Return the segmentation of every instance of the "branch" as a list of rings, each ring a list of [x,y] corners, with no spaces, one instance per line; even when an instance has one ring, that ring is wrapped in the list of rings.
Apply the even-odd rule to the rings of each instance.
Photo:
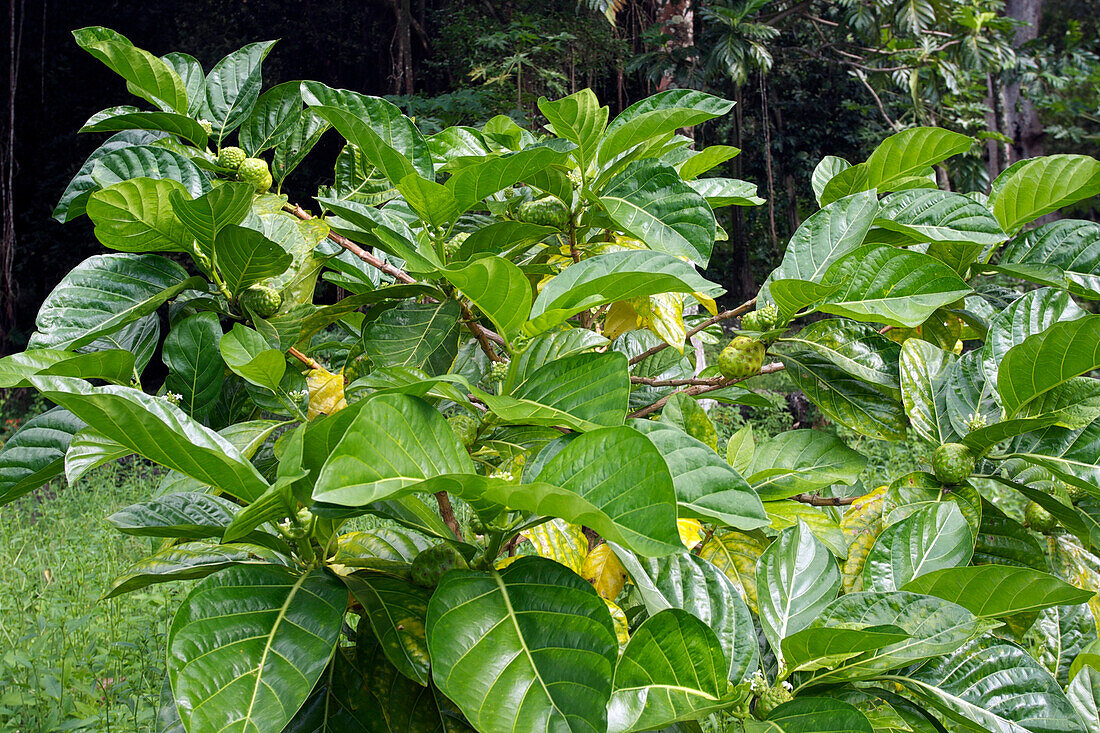
[[[658,379],[650,377],[633,376],[629,377],[632,384],[642,384],[653,387],[659,387],[672,386],[676,387],[683,386],[702,386],[719,384],[724,377],[700,378],[672,379]]]
[[[628,415],[633,418],[644,417],[661,409],[674,394],[684,394],[690,396],[695,396],[718,390],[752,377],[747,377],[742,379],[731,379],[721,378],[705,384],[698,384],[675,391],[651,404]],[[778,361],[764,366],[758,374],[769,374],[784,370],[786,366]]]
[[[479,324],[468,306],[465,302],[461,302],[461,309],[463,316],[464,323],[478,341],[483,351],[490,360],[494,362],[504,361],[492,347],[488,335],[490,332]]]
[[[312,369],[324,369],[323,365],[312,358],[304,354],[296,348],[293,347],[289,348],[287,353]]]
[[[434,493],[438,506],[440,514],[444,522],[453,533],[458,540],[464,541],[463,535],[454,513],[449,497],[446,491],[439,491]]]
[[[368,264],[389,275],[399,281],[411,285],[417,281],[402,270],[382,260],[345,237],[330,231],[327,235],[329,239],[355,255]],[[283,208],[303,220],[309,220],[315,218],[298,205],[288,205]]]
[[[852,504],[861,497],[848,497],[844,498],[836,497],[823,497],[811,494],[799,494],[789,498],[798,502],[815,506],[847,506]]]
[[[685,335],[686,340],[708,327],[724,320],[738,316],[746,312],[756,304],[756,299],[754,298],[730,310],[724,311],[710,318],[688,331]],[[668,347],[668,343],[661,343],[630,359],[629,364],[634,365],[644,360]]]

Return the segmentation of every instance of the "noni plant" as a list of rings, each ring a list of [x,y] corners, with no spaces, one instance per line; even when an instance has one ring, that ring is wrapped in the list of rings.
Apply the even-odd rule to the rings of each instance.
[[[700,274],[725,237],[714,210],[761,203],[752,184],[709,174],[739,152],[723,144],[697,150],[677,131],[726,114],[732,103],[695,90],[665,90],[611,118],[590,90],[538,104],[547,126],[530,131],[503,117],[426,136],[389,101],[307,81],[261,89],[261,64],[273,43],[252,43],[207,70],[182,52],[158,58],[104,27],[76,31],[77,43],[124,79],[138,103],[96,113],[83,130],[111,133],[66,189],[54,215],[63,223],[87,215],[106,250],[68,272],[43,304],[27,351],[0,360],[1,386],[31,386],[56,406],[23,426],[0,451],[0,501],[10,501],[61,475],[72,482],[104,463],[134,453],[171,470],[151,497],[108,518],[120,532],[151,538],[151,554],[108,587],[109,597],[167,581],[195,580],[170,627],[161,731],[315,731],[733,731],[1096,732],[1100,658],[1096,621],[1100,531],[1100,383],[1086,375],[1100,366],[1100,224],[1079,219],[1035,220],[1100,191],[1100,162],[1066,154],[1021,161],[1004,171],[987,194],[941,190],[932,171],[976,142],[946,129],[912,128],[890,137],[858,165],[828,156],[812,176],[820,208],[800,226],[754,302],[718,311],[723,288]],[[770,409],[750,379],[783,370],[836,430],[797,429],[758,439],[745,427],[722,446],[700,398]],[[282,184],[324,134],[344,140],[332,181],[310,202],[289,202]],[[860,446],[909,435],[926,444],[924,471],[902,475],[870,469]],[[723,323],[739,333],[718,364],[708,365],[686,344],[721,339]],[[320,280],[344,296],[334,303],[316,297]]]

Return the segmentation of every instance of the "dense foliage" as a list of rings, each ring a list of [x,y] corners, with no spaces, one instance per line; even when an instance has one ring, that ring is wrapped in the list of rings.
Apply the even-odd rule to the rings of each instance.
[[[105,248],[67,274],[44,302],[27,351],[0,360],[0,387],[31,386],[57,406],[22,426],[0,450],[0,502],[11,501],[63,473],[68,480],[133,453],[171,470],[153,496],[108,518],[123,533],[152,538],[152,552],[111,585],[108,598],[175,579],[199,579],[171,623],[161,731],[622,731],[723,729],[758,731],[1096,731],[1100,650],[1092,608],[1100,565],[1100,383],[1084,375],[1100,367],[1100,320],[1077,303],[1100,299],[1099,224],[1069,218],[1035,226],[1036,219],[1100,192],[1100,161],[1079,154],[1029,158],[1003,171],[987,195],[938,189],[933,167],[972,148],[976,140],[955,131],[915,126],[885,139],[863,163],[827,156],[812,175],[819,210],[801,224],[755,300],[719,313],[720,286],[699,274],[725,237],[714,209],[761,204],[753,183],[707,175],[740,151],[722,144],[695,150],[679,131],[730,112],[731,101],[680,88],[642,99],[612,119],[590,90],[537,104],[549,127],[533,133],[506,117],[426,134],[390,102],[307,80],[262,89],[261,67],[274,42],[251,43],[207,70],[182,52],[155,57],[106,27],[75,31],[77,44],[124,79],[139,103],[97,112],[83,130],[112,133],[69,184],[54,214],[65,222],[87,215]],[[829,420],[870,439],[899,440],[911,431],[927,442],[928,470],[862,486],[866,457],[830,432],[800,428],[761,442],[742,429],[721,449],[700,398],[767,407],[745,380],[782,369]],[[314,216],[279,191],[323,135],[345,141]],[[709,367],[696,346],[739,315],[739,334]],[[1028,530],[991,503],[996,490],[1026,496]],[[345,296],[334,304],[315,305],[318,281],[333,283]],[[1028,653],[1033,628],[1060,640]],[[169,374],[158,386],[147,375],[157,359]]]

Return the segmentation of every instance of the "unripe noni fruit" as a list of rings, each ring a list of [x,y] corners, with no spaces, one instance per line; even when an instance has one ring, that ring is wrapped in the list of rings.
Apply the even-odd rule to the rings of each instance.
[[[242,308],[260,318],[267,318],[273,316],[278,310],[282,302],[281,293],[276,289],[267,285],[252,285],[238,296],[238,300]]]
[[[731,379],[740,379],[750,377],[759,373],[765,356],[765,347],[760,341],[744,336],[740,336],[733,339],[730,343],[720,354],[718,360],[719,370],[724,377]]]
[[[1066,487],[1067,493],[1071,501],[1075,503],[1090,496],[1090,494],[1087,490],[1080,486],[1072,484],[1067,484]]]
[[[464,242],[471,234],[463,232],[452,237],[444,243],[444,253],[447,259],[452,259],[458,255]]]
[[[758,308],[755,312],[763,330],[768,330],[773,328],[777,325],[779,317],[779,312],[776,304],[768,304],[762,308]]]
[[[947,443],[936,448],[932,457],[933,472],[937,480],[946,485],[954,485],[962,483],[973,473],[975,466],[975,459],[973,454],[967,446],[957,443]]]
[[[468,564],[461,554],[450,545],[446,543],[439,543],[420,552],[413,561],[410,573],[410,578],[412,582],[418,585],[431,588],[435,587],[446,572],[455,569],[468,569]]]
[[[213,134],[213,130],[212,123],[206,119],[200,119],[198,122],[200,126],[208,136]]]
[[[568,222],[570,214],[569,209],[562,201],[553,197],[546,197],[533,201],[525,202],[518,207],[515,218],[523,222],[544,226],[559,228],[564,228]]]
[[[237,171],[247,159],[247,155],[240,147],[224,147],[218,152],[217,164],[222,167]]]
[[[237,170],[237,176],[238,180],[252,185],[257,193],[266,193],[272,185],[273,180],[267,164],[262,158],[246,158]]]
[[[793,699],[793,693],[781,684],[766,689],[758,700],[754,709],[754,716],[760,720],[765,720],[767,717],[775,708],[784,703],[789,702]]]
[[[502,383],[507,376],[509,364],[506,362],[493,362],[490,368],[490,382]]]
[[[1026,526],[1034,530],[1045,534],[1053,531],[1058,525],[1056,518],[1049,512],[1036,502],[1032,501],[1027,504],[1025,511],[1025,517],[1024,522]]]
[[[740,327],[741,327],[741,330],[750,331],[760,331],[764,330],[761,326],[758,311],[752,311],[742,316]]]
[[[464,448],[470,448],[477,440],[478,422],[473,418],[464,414],[458,414],[446,419],[449,425],[459,439]]]

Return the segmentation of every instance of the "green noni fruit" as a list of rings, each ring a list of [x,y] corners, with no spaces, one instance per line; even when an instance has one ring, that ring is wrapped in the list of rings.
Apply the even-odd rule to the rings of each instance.
[[[265,193],[270,189],[273,180],[266,161],[259,158],[246,158],[237,170],[237,180],[253,185],[257,193]]]
[[[1036,531],[1046,534],[1051,532],[1057,528],[1058,523],[1055,517],[1043,507],[1034,501],[1030,501],[1025,508],[1024,522],[1026,526]]]
[[[444,243],[444,253],[447,259],[452,259],[458,255],[464,242],[471,234],[463,232],[452,237]]]
[[[217,164],[222,167],[237,171],[247,159],[247,155],[240,147],[224,147],[218,152]]]
[[[562,201],[553,197],[545,197],[534,201],[524,202],[518,207],[515,218],[520,221],[537,225],[553,227],[560,229],[565,227],[568,223],[570,214],[569,209]]]
[[[445,573],[454,569],[468,569],[468,564],[461,554],[450,545],[444,542],[425,549],[418,554],[413,561],[410,573],[410,578],[412,582],[423,587],[434,588]]]
[[[237,297],[241,307],[261,318],[268,318],[277,312],[282,303],[282,298],[279,290],[267,285],[257,284],[249,287]]]
[[[760,341],[744,336],[738,336],[720,353],[718,361],[719,370],[724,377],[731,379],[741,379],[753,376],[759,373],[765,356],[765,347]]]
[[[475,443],[477,438],[478,424],[477,420],[465,414],[457,414],[447,419],[448,423],[464,447],[469,448]]]
[[[765,720],[770,713],[777,707],[783,703],[790,702],[793,698],[793,693],[781,684],[766,689],[757,702],[753,712],[755,717],[760,720]]]
[[[967,446],[957,443],[947,443],[936,448],[932,457],[932,468],[937,480],[946,485],[954,485],[962,483],[973,473],[975,466],[975,459],[973,454]]]

